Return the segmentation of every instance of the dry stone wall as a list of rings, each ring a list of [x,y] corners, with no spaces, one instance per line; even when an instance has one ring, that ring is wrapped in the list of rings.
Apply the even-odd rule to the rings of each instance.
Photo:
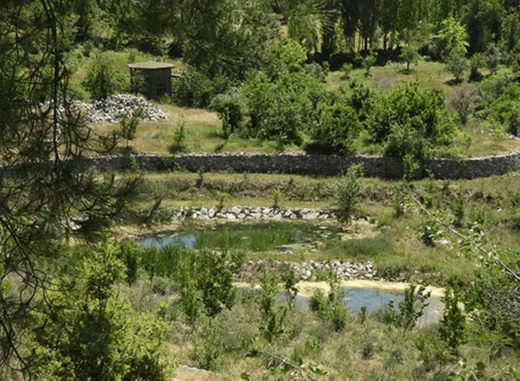
[[[348,157],[331,155],[273,154],[261,154],[240,153],[236,154],[193,154],[178,156],[141,155],[88,158],[69,162],[71,166],[79,170],[94,168],[102,171],[111,169],[115,170],[134,169],[159,171],[184,170],[195,172],[202,168],[207,172],[224,171],[243,173],[274,173],[331,176],[343,174],[353,164],[360,163],[364,164],[365,176],[392,179],[402,178],[403,172],[403,167],[400,159],[374,156],[354,156]],[[520,151],[514,151],[507,154],[461,160],[449,159],[434,159],[422,161],[420,168],[415,172],[415,178],[421,178],[425,176],[429,168],[438,179],[467,179],[500,175],[520,169]]]

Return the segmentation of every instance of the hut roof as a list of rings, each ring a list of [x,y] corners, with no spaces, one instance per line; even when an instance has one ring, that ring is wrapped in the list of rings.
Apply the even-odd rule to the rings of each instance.
[[[173,64],[161,62],[148,61],[146,62],[133,63],[126,65],[130,68],[149,70],[160,69],[171,68],[175,67]]]

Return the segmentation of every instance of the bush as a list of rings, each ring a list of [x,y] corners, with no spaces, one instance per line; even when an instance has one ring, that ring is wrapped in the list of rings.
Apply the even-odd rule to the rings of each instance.
[[[288,309],[280,306],[276,307],[275,304],[278,291],[277,287],[278,279],[276,276],[272,276],[264,275],[261,280],[260,310],[263,320],[263,326],[260,328],[263,330],[264,338],[269,342],[271,342],[273,338],[283,333],[284,331],[284,324]]]
[[[458,114],[462,123],[462,124],[466,124],[469,116],[474,109],[478,100],[477,90],[471,86],[462,86],[457,88],[453,91],[452,95],[448,101],[449,104]]]
[[[402,327],[405,331],[410,330],[415,326],[417,319],[423,315],[425,309],[429,304],[425,302],[430,296],[432,292],[426,292],[426,288],[423,286],[417,286],[413,283],[405,290],[404,297],[404,301],[399,300],[398,303],[399,307],[399,311],[397,315],[397,326]]]
[[[346,175],[337,183],[334,189],[334,205],[338,211],[338,219],[343,222],[349,223],[352,215],[362,191],[362,186],[360,178],[363,174],[363,167],[361,163],[356,165],[351,165],[348,170]]]
[[[401,53],[399,57],[401,61],[405,62],[407,66],[405,71],[406,73],[410,73],[410,65],[413,64],[417,65],[420,56],[417,50],[410,45],[403,48]]]
[[[119,259],[122,255],[118,246],[109,242],[105,242],[87,255],[67,274],[62,274],[62,284],[52,290],[47,290],[44,298],[38,308],[33,310],[33,317],[39,328],[34,331],[34,342],[31,346],[37,379],[74,379],[133,380],[137,379],[156,380],[168,380],[167,367],[162,354],[162,340],[166,330],[165,324],[146,314],[137,314],[132,308],[129,301],[116,292],[113,287],[123,277],[124,265]],[[44,312],[49,300],[63,307]]]
[[[314,293],[309,302],[309,307],[321,320],[331,322],[336,331],[341,331],[345,326],[348,315],[348,311],[342,301],[345,293],[339,286],[337,279],[331,274],[330,289],[328,296],[325,296],[320,289],[315,289]]]
[[[231,308],[235,302],[236,291],[232,283],[233,275],[239,271],[243,260],[242,254],[225,252],[217,253],[206,251],[200,252],[173,247],[166,247],[159,250],[155,249],[142,250],[141,262],[144,270],[149,273],[150,279],[154,276],[161,276],[173,279],[181,293],[181,303],[191,311],[194,318],[198,315],[197,309],[202,305],[206,315],[215,316],[225,308]]]
[[[173,154],[184,153],[188,152],[188,148],[185,141],[186,139],[185,124],[186,126],[185,120],[183,115],[177,124],[177,125],[175,130],[172,143],[169,147],[169,151]]]
[[[340,153],[346,155],[355,154],[354,143],[360,132],[361,126],[359,119],[355,110],[347,104],[340,102],[335,102],[331,104],[326,102],[321,102],[318,107],[319,116],[310,132],[312,140],[312,144],[309,148],[313,150],[317,149],[321,152],[326,153]]]
[[[225,94],[218,95],[211,101],[211,108],[217,112],[220,120],[222,120],[223,138],[228,139],[230,135],[237,131],[241,131],[245,115],[245,107],[237,89],[233,89]]]
[[[204,74],[204,73],[188,65],[181,77],[175,80],[172,85],[172,95],[174,102],[181,106],[188,107],[199,107],[201,108],[208,107],[216,94],[225,92],[229,86],[228,80],[224,77],[212,79]]]
[[[353,69],[353,65],[350,63],[344,63],[341,69],[342,74],[343,72],[342,79],[346,80],[350,79],[350,75]]]
[[[366,122],[370,134],[369,141],[383,146],[386,156],[404,157],[407,153],[416,158],[422,158],[430,156],[438,149],[445,147],[449,147],[452,141],[456,126],[448,112],[443,95],[437,91],[420,89],[416,81],[399,85],[388,93],[379,95],[374,102],[369,116]]]
[[[440,322],[439,331],[441,337],[446,343],[452,351],[453,355],[458,353],[458,347],[462,344],[466,342],[465,335],[465,317],[459,307],[459,301],[460,291],[458,286],[454,280],[452,280],[446,289],[445,294],[442,300],[445,306],[442,318]]]
[[[450,55],[446,61],[446,70],[453,74],[457,82],[459,82],[463,76],[466,69],[467,69],[468,63],[467,59],[462,56],[456,55]]]
[[[504,89],[504,93],[489,105],[489,116],[490,120],[505,126],[507,132],[516,136],[520,135],[520,84],[512,83]]]
[[[120,136],[126,140],[126,146],[128,149],[129,142],[135,138],[137,128],[140,122],[146,116],[142,108],[137,108],[130,114],[124,114],[120,122],[120,127],[116,130],[116,134]]]
[[[362,65],[365,70],[366,70],[365,74],[367,77],[370,76],[370,71],[377,61],[377,55],[375,52],[371,52],[371,53],[364,57],[362,61]]]
[[[192,353],[193,359],[197,362],[197,366],[203,369],[214,371],[218,371],[222,366],[222,357],[221,357],[223,350],[222,333],[218,321],[211,318],[205,320],[201,331],[197,336],[195,340],[195,347]]]
[[[304,69],[306,73],[311,75],[316,78],[319,82],[325,83],[327,78],[327,74],[325,72],[324,68],[319,64],[315,62],[312,62],[312,63],[304,65]]]
[[[469,62],[470,70],[471,70],[469,79],[471,80],[469,81],[479,81],[482,77],[482,75],[479,71],[479,69],[486,67],[486,63],[484,54],[482,53],[476,53],[470,58]]]
[[[500,50],[494,44],[490,44],[486,52],[485,59],[486,64],[488,68],[491,72],[492,74],[496,74],[501,58]]]
[[[112,61],[103,55],[99,55],[89,70],[85,79],[83,80],[82,85],[89,93],[93,100],[97,100],[104,99],[111,95],[121,92],[128,92],[129,88],[129,82],[127,76],[123,75],[120,71],[112,67]]]
[[[247,80],[241,90],[245,100],[248,114],[250,118],[246,135],[266,140],[275,140],[282,146],[293,143],[299,145],[303,142],[302,136],[317,119],[317,106],[325,94],[325,88],[315,77],[302,71],[286,71],[272,81],[265,72],[258,72]]]

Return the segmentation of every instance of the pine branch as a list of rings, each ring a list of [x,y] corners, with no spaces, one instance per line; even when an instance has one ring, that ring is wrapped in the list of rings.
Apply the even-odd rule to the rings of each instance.
[[[513,278],[516,283],[520,284],[520,275],[509,267],[502,261],[499,258],[497,252],[488,251],[481,246],[483,245],[473,244],[476,249],[494,260],[496,264],[503,268],[503,269],[507,275]],[[425,208],[423,204],[414,196],[411,189],[409,193],[410,197],[420,208],[420,209],[437,223],[445,228],[453,234],[464,240],[469,241],[468,237],[462,234],[450,226],[449,226],[442,221]]]

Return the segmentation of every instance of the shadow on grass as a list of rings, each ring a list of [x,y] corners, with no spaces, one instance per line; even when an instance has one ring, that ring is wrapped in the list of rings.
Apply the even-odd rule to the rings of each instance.
[[[184,144],[172,144],[168,146],[168,152],[170,152],[172,154],[184,154],[189,152],[189,151],[188,147]]]

